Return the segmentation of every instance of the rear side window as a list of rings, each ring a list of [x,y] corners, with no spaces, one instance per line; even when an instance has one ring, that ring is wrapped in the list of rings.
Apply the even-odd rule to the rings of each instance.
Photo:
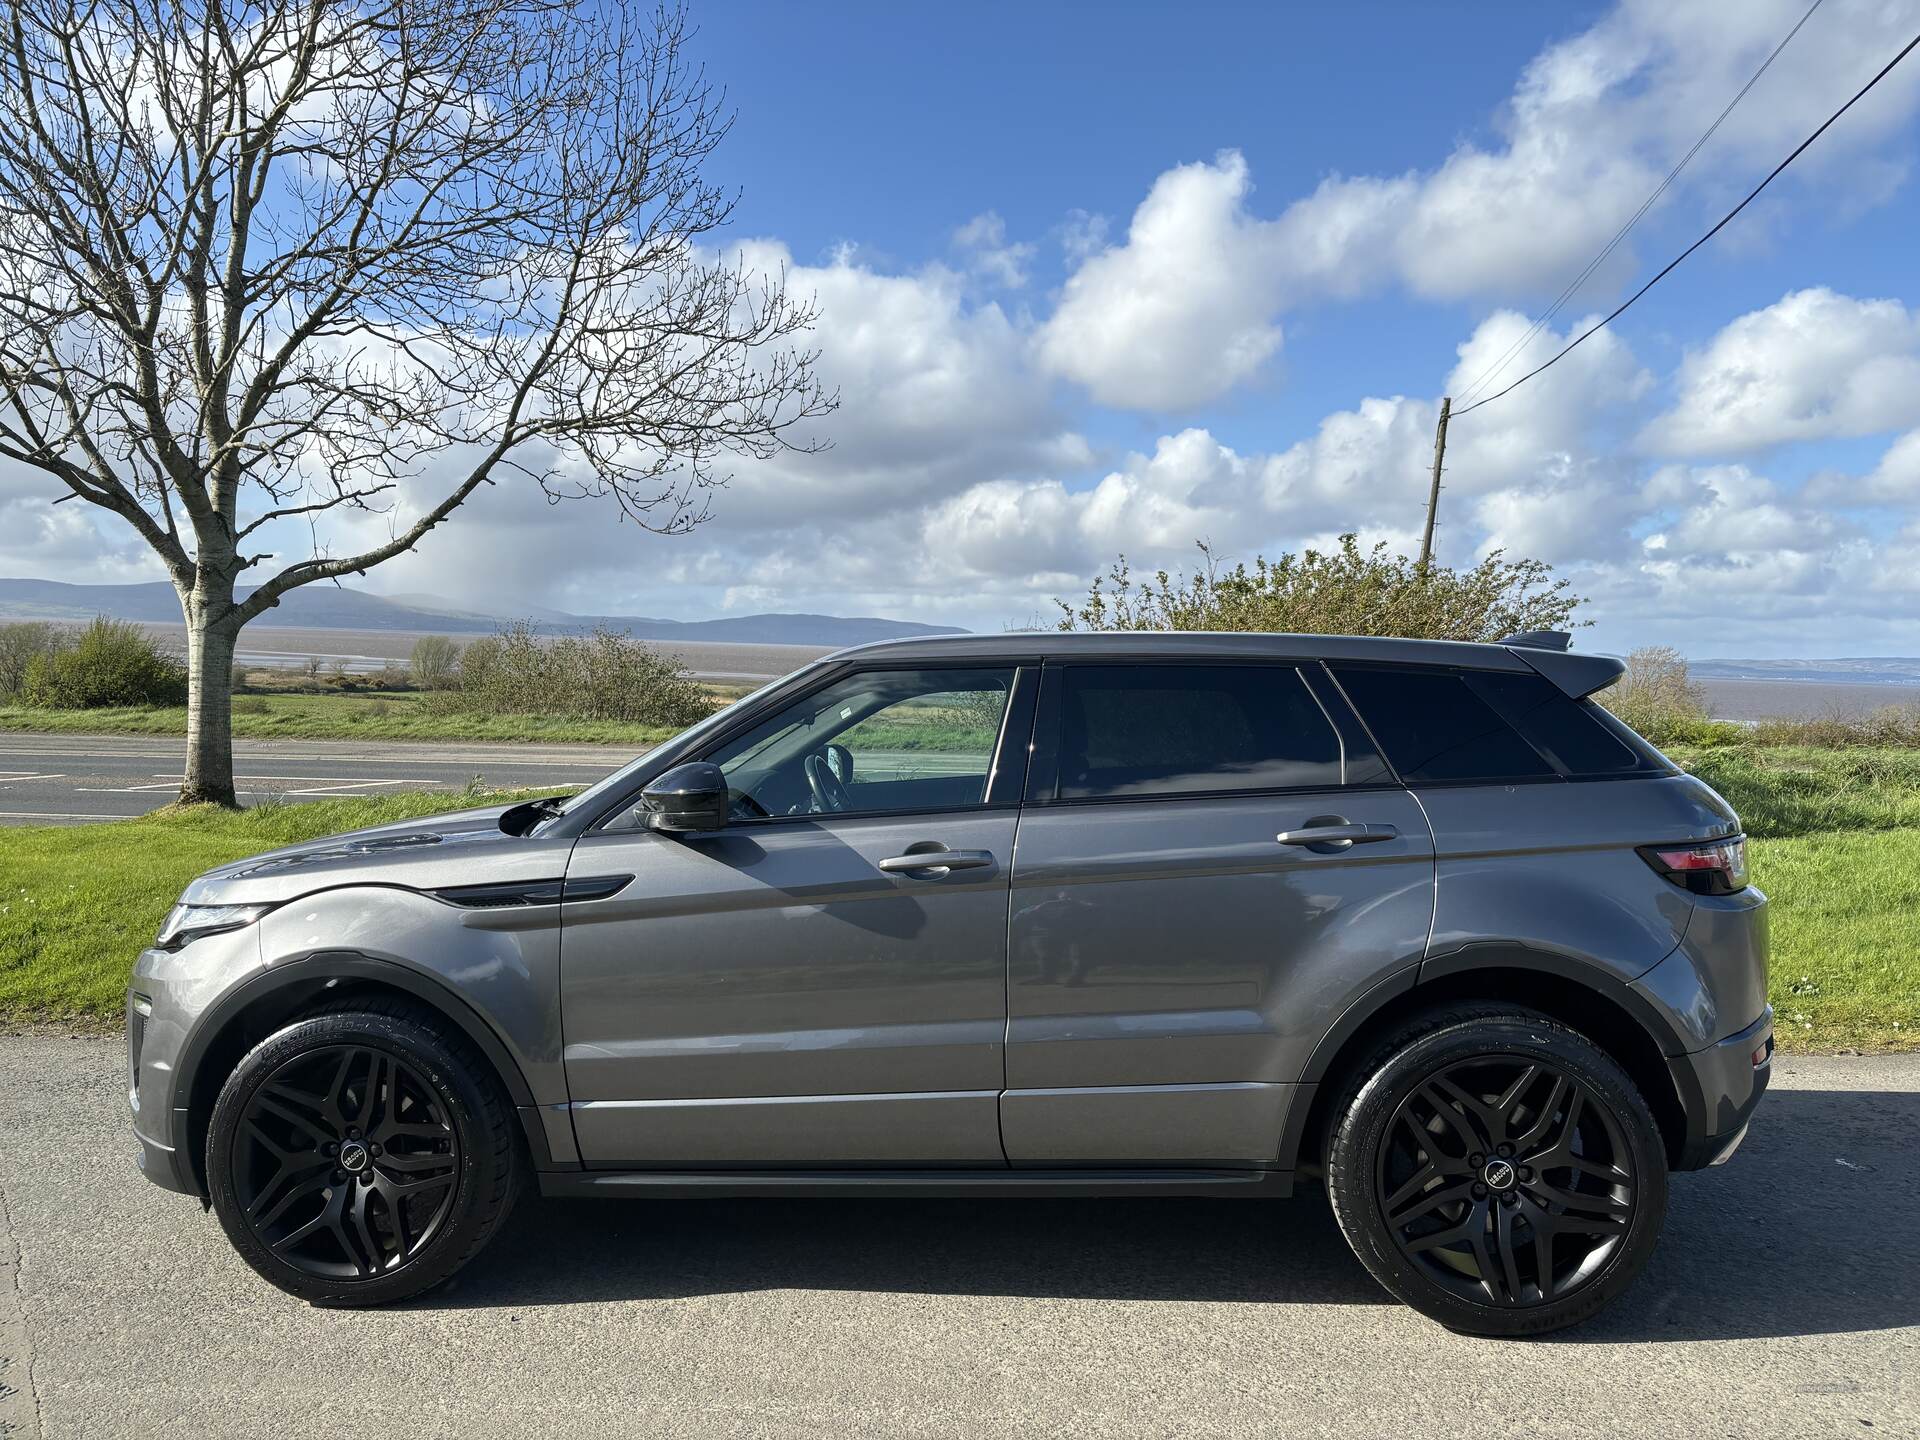
[[[1333,672],[1398,773],[1408,782],[1514,781],[1558,778],[1555,770],[1469,683],[1463,672],[1381,668],[1333,667]]]
[[[1342,770],[1340,741],[1294,668],[1282,666],[1136,665],[1132,666],[1070,666],[1062,668],[1057,796],[1070,799],[1340,786]]]
[[[1670,768],[1654,749],[1592,701],[1571,699],[1544,677],[1530,673],[1471,672],[1467,682],[1524,737],[1571,778],[1593,778],[1648,773],[1667,773]]]

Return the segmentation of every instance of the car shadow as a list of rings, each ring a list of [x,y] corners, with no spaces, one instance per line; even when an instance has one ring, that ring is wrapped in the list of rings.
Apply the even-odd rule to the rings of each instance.
[[[844,1200],[758,1199],[683,1201],[527,1200],[486,1254],[453,1283],[415,1303],[432,1308],[529,1307],[791,1288],[1033,1298],[1299,1304],[1391,1304],[1350,1253],[1318,1188],[1307,1185],[1292,1202],[1168,1199]],[[1649,1269],[1629,1292],[1592,1322],[1550,1339],[1574,1343],[1751,1338],[1896,1328],[1920,1324],[1920,1233],[1913,1198],[1920,1193],[1920,1094],[1778,1090],[1768,1097],[1740,1154],[1727,1167],[1675,1177],[1667,1226]]]

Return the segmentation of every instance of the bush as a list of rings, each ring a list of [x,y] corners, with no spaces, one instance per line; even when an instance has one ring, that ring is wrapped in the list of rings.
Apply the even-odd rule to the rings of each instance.
[[[1835,710],[1816,716],[1801,718],[1771,718],[1761,720],[1746,728],[1746,734],[1756,745],[1797,745],[1839,749],[1864,747],[1885,748],[1920,748],[1920,705],[1885,706],[1863,715]]]
[[[1625,675],[1600,698],[1616,716],[1655,743],[1712,743],[1699,736],[1700,727],[1710,724],[1705,689],[1692,680],[1686,660],[1670,646],[1652,646],[1635,649],[1627,658]]]
[[[233,714],[264,715],[271,713],[271,707],[264,696],[239,696],[232,701],[231,710]]]
[[[1201,543],[1202,569],[1179,580],[1160,570],[1149,583],[1134,582],[1124,555],[1091,585],[1087,600],[1077,608],[1060,601],[1059,630],[1213,630],[1385,636],[1489,642],[1519,631],[1565,629],[1581,600],[1539,560],[1508,561],[1498,550],[1467,571],[1435,565],[1423,574],[1413,559],[1388,553],[1384,542],[1364,552],[1353,534],[1346,534],[1335,552],[1305,551],[1223,569],[1207,545]]]
[[[22,698],[28,706],[53,709],[91,709],[113,707],[185,705],[188,691],[186,668],[176,656],[161,651],[138,625],[100,616],[81,632],[70,647],[32,658],[22,684]]]
[[[421,638],[411,650],[410,665],[413,679],[420,689],[431,691],[449,688],[454,682],[459,671],[460,649],[456,642],[445,636],[429,635]]]
[[[51,657],[72,644],[72,636],[61,627],[43,621],[0,625],[0,701],[13,701],[19,697],[23,689],[28,668],[36,658]]]
[[[563,636],[542,642],[531,623],[524,620],[469,645],[460,658],[458,690],[436,697],[436,708],[482,713],[552,715],[663,726],[685,726],[705,717],[714,705],[682,665],[623,632],[602,625],[586,636]]]

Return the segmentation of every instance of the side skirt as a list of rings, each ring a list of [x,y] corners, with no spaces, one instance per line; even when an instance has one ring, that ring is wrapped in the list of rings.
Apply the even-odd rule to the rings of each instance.
[[[1294,1176],[1290,1171],[1239,1169],[1190,1170],[1001,1169],[989,1171],[917,1170],[737,1172],[611,1171],[542,1172],[537,1175],[541,1195],[550,1197],[673,1198],[763,1196],[772,1197],[1031,1198],[1121,1195],[1244,1198],[1286,1198],[1292,1194]]]

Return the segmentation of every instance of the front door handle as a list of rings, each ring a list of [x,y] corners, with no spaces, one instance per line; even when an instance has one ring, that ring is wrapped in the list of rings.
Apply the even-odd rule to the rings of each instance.
[[[1359,824],[1340,823],[1310,825],[1304,828],[1279,833],[1275,838],[1282,845],[1308,847],[1325,846],[1345,849],[1355,844],[1379,842],[1398,838],[1400,832],[1392,824]]]
[[[920,851],[883,859],[877,863],[882,872],[905,874],[912,878],[935,878],[950,871],[988,867],[994,863],[993,853],[983,850],[952,850],[941,848]]]

